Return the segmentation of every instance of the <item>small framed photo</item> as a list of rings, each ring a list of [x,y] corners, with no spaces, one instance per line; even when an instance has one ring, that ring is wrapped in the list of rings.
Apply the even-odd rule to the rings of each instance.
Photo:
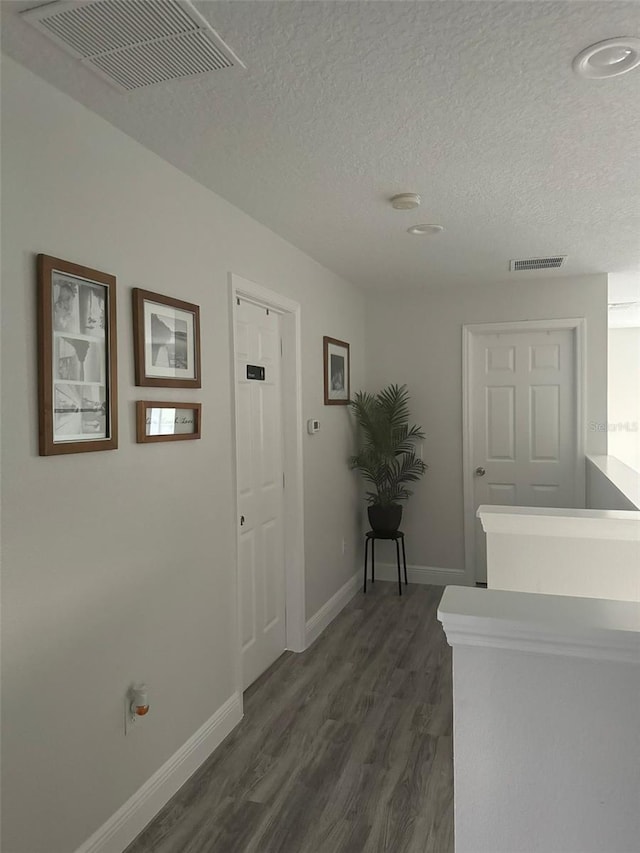
[[[134,287],[133,295],[134,352],[135,360],[135,384],[141,386],[182,387],[201,388],[200,337],[199,306]]]
[[[201,439],[201,403],[143,401],[137,401],[136,406],[137,443]]]
[[[116,281],[115,276],[42,254],[38,258],[38,328],[39,406],[39,451],[41,456],[116,449],[118,445],[116,323]]]
[[[348,343],[326,336],[323,339],[324,374],[324,405],[348,405],[350,398],[350,347]]]

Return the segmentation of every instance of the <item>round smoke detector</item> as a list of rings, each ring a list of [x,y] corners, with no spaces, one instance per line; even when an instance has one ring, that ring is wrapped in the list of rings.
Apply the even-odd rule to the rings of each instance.
[[[434,235],[444,231],[444,226],[437,224],[418,224],[407,229],[409,234],[416,235]]]
[[[576,73],[586,78],[599,79],[618,76],[632,70],[640,65],[640,38],[630,37],[618,37],[601,41],[586,48],[577,55],[573,61],[573,68]]]
[[[397,210],[410,210],[419,207],[421,203],[421,198],[419,194],[415,193],[402,193],[393,196],[390,200],[392,207]]]

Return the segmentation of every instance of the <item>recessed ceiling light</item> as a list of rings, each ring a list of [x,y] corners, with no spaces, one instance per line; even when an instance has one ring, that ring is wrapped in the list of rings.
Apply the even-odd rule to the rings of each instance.
[[[392,207],[397,210],[410,210],[419,207],[421,203],[421,198],[419,194],[415,193],[401,193],[393,196],[390,200]]]
[[[617,76],[632,70],[640,65],[640,38],[630,37],[618,37],[601,41],[586,48],[577,55],[573,61],[573,68],[576,73],[587,78],[599,79]]]
[[[408,229],[408,233],[415,235],[434,235],[444,231],[444,226],[437,224],[420,224],[412,226]]]

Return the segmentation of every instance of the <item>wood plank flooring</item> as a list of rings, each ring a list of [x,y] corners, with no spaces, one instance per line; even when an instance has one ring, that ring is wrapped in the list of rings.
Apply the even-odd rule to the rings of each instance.
[[[452,693],[450,651],[435,613],[444,588],[410,585],[400,599],[395,583],[378,582],[365,595],[359,593],[308,651],[300,655],[285,653],[244,695],[244,720],[138,837],[125,853],[392,853],[453,853]]]

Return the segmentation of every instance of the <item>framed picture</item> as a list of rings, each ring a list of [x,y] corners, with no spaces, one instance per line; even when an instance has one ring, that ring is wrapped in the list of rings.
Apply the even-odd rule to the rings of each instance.
[[[143,401],[137,401],[136,408],[137,439],[138,443],[200,439],[201,435],[201,403]]]
[[[326,336],[323,339],[324,375],[324,405],[348,405],[350,398],[350,348],[348,343]]]
[[[134,287],[133,295],[134,352],[135,360],[135,383],[139,386],[186,387],[201,388],[201,382],[199,306]]]
[[[114,276],[40,253],[38,260],[39,451],[41,456],[116,449],[118,445],[116,325],[116,280]]]

